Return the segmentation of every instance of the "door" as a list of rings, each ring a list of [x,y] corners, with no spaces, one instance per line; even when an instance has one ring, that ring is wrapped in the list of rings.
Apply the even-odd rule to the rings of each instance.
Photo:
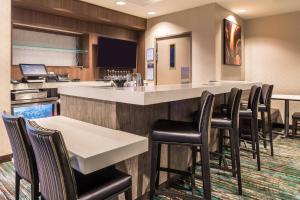
[[[156,49],[157,53],[156,68],[156,85],[171,84],[176,84],[187,83],[191,82],[191,38],[189,33],[185,35],[165,38],[161,38],[156,40]]]

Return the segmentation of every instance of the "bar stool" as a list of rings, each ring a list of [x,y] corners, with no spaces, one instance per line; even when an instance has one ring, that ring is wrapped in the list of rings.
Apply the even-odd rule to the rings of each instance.
[[[263,139],[262,137],[264,144],[264,148],[268,147],[267,146],[267,142],[270,142],[271,156],[274,156],[273,143],[272,129],[271,112],[271,99],[273,91],[273,85],[264,84],[262,87],[261,94],[260,103],[258,106],[258,112],[262,113],[261,114],[262,126]],[[265,113],[267,113],[267,126],[266,128],[266,124]],[[266,138],[267,132],[269,135],[269,140]],[[266,129],[267,127],[267,131]]]
[[[241,119],[240,122],[250,122],[250,128],[248,129],[241,127],[242,123],[240,123],[240,139],[245,142],[251,142],[252,146],[252,150],[250,150],[246,148],[240,148],[242,149],[249,152],[253,153],[253,159],[257,158],[257,163],[258,171],[262,170],[261,169],[260,156],[259,144],[258,125],[258,104],[260,96],[261,91],[261,87],[255,86],[251,86],[251,90],[249,95],[248,104],[246,108],[241,107],[239,114]]]
[[[195,156],[196,148],[200,147],[201,151],[202,169],[203,186],[204,194],[204,199],[211,199],[211,192],[210,169],[209,162],[208,139],[208,133],[210,133],[210,124],[214,99],[214,95],[206,91],[202,93],[200,102],[199,113],[199,125],[195,124],[192,122],[186,122],[167,120],[159,120],[154,124],[152,132],[150,136],[151,144],[152,144],[151,151],[151,164],[150,187],[150,200],[152,200],[159,185],[159,177],[160,171],[174,173],[191,177],[192,187],[192,193],[194,196],[195,190]],[[174,169],[168,168],[164,168],[160,166],[161,148],[161,144],[178,145],[192,146],[193,162],[191,171],[185,171]]]
[[[212,117],[211,124],[212,128],[216,128],[220,131],[219,150],[218,154],[219,158],[219,167],[215,166],[216,168],[227,171],[231,172],[235,178],[237,174],[238,187],[238,191],[239,195],[242,195],[242,187],[241,174],[240,161],[239,138],[239,112],[242,90],[236,88],[232,88],[230,94],[226,107],[223,111],[223,115],[216,117]],[[229,135],[230,145],[232,169],[228,168],[226,160],[227,156],[223,153],[225,133],[226,129],[229,131]],[[223,160],[226,166],[222,167],[222,162]]]
[[[295,112],[292,116],[292,122],[293,126],[292,131],[292,137],[295,137],[297,134],[298,124],[300,121],[300,112]]]

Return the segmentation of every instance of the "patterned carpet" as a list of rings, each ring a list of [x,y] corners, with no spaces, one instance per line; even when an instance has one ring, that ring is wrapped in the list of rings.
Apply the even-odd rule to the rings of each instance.
[[[241,163],[242,165],[243,197],[237,195],[236,179],[232,178],[230,173],[223,172],[219,170],[212,170],[212,179],[213,199],[255,199],[259,200],[284,199],[284,200],[293,199],[300,200],[300,139],[281,139],[279,136],[275,141],[275,157],[271,158],[266,150],[263,149],[261,157],[262,165],[262,169],[259,173],[256,169],[256,162],[248,153],[242,153]],[[0,164],[0,200],[14,200],[14,171],[12,162]],[[184,194],[190,193],[190,181],[183,177],[170,187],[171,190]],[[21,192],[21,199],[30,199],[30,186],[26,183],[22,181]],[[197,195],[202,197],[202,182],[200,179],[197,183]],[[161,196],[156,198],[158,200],[183,199],[178,197],[167,197]],[[200,174],[200,169],[198,169]]]

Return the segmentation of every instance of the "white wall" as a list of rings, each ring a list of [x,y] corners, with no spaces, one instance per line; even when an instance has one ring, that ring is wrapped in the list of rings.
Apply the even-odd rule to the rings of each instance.
[[[11,58],[11,4],[11,0],[1,0],[0,13],[1,13],[0,24],[0,72],[1,70],[0,77],[0,113],[4,110],[10,111],[10,88]],[[0,156],[6,155],[11,153],[11,152],[6,132],[3,126],[2,118],[0,120]]]
[[[267,83],[274,84],[274,93],[295,94],[300,94],[300,12],[291,13],[278,15],[254,19],[246,21],[245,25],[246,27],[245,41],[246,45],[245,47],[246,55],[246,79],[260,81]],[[300,102],[292,102],[290,112],[300,111]],[[273,101],[273,106],[279,108],[283,115],[283,102]]]
[[[228,11],[217,4],[209,4],[204,6],[203,6],[175,13],[155,18],[148,20],[147,24],[146,39],[145,43],[147,48],[153,48],[155,45],[155,38],[160,37],[184,33],[185,32],[192,32],[192,82],[202,82],[210,80],[230,79],[237,80],[243,79],[244,67],[223,66],[223,27],[223,19],[233,14]],[[238,22],[243,22],[237,17],[236,17]]]

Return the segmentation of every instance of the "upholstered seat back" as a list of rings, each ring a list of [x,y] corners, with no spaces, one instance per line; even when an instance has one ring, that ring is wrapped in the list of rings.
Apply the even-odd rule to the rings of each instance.
[[[214,101],[214,95],[207,91],[204,91],[201,96],[199,111],[199,125],[198,129],[201,134],[202,134],[202,143],[205,141],[209,142],[208,141],[208,135],[210,132],[211,122],[211,118],[213,109]]]
[[[271,100],[274,86],[272,85],[265,84],[262,86],[261,93],[260,103],[265,105],[268,111],[271,107]]]
[[[27,129],[29,136],[37,162],[37,165],[40,182],[41,193],[44,198],[48,200],[73,200],[77,199],[77,192],[75,178],[74,178],[65,144],[60,132],[53,130],[46,129],[39,126],[33,121],[27,121]]]
[[[24,179],[32,183],[33,181],[38,179],[35,157],[32,148],[29,138],[26,132],[25,124],[25,120],[21,117],[17,117],[11,116],[3,112],[2,116],[7,132],[12,149],[15,169],[19,176]]]
[[[253,115],[256,116],[257,116],[258,108],[258,104],[260,100],[261,91],[261,87],[255,85],[251,87],[251,90],[249,96],[248,105],[248,109],[251,109]]]
[[[229,98],[227,104],[227,117],[228,119],[234,121],[232,122],[238,121],[239,117],[239,113],[240,105],[242,90],[241,90],[237,88],[232,88],[230,92]]]

